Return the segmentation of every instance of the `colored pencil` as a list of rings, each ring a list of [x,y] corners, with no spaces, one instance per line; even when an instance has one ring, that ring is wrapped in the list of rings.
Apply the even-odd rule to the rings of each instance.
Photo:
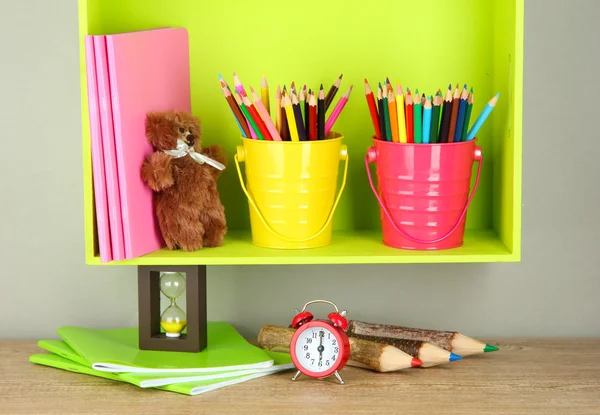
[[[384,83],[382,90],[383,111],[384,115],[384,125],[386,133],[386,141],[392,141],[391,127],[390,122],[390,118],[388,100],[388,89],[387,84]]]
[[[292,100],[290,98],[287,94],[284,99],[284,106],[287,117],[288,124],[290,133],[291,141],[299,141],[299,137],[297,125],[296,125],[294,109],[292,104]]]
[[[429,141],[431,143],[438,143],[438,132],[440,111],[442,100],[439,90],[433,99],[432,106],[432,114],[430,134]]]
[[[318,135],[317,128],[317,101],[313,92],[310,96],[309,101],[309,112],[308,110],[309,116],[309,139],[312,141],[317,140]]]
[[[350,95],[354,85],[351,85],[343,96],[339,100],[331,114],[327,120],[325,128],[325,135],[328,136],[333,126],[339,117],[344,108],[348,101]]]
[[[380,344],[386,344],[394,347],[418,359],[423,363],[422,367],[430,367],[450,362],[461,360],[462,357],[446,350],[432,343],[420,340],[402,339],[356,334],[351,334],[351,337],[371,341]]]
[[[236,73],[233,74],[234,82],[234,87],[235,89],[240,95],[242,97],[247,95],[242,83]]]
[[[250,129],[252,139],[258,139],[258,135],[256,132],[258,128],[255,123],[250,114],[248,108],[243,104],[242,99],[237,91],[231,91],[240,109],[244,115]]]
[[[300,109],[301,111],[301,119],[306,131],[306,127],[305,120],[308,115],[305,104],[307,103],[306,89],[304,88],[303,87],[300,91],[298,96]]]
[[[453,95],[452,104],[450,124],[447,140],[447,142],[453,142],[455,134],[458,116],[460,101],[460,92],[459,85],[457,84]]]
[[[292,106],[294,113],[296,125],[298,132],[299,141],[307,141],[308,139],[305,128],[302,116],[301,106],[298,99],[297,95],[294,93],[292,93]]]
[[[467,89],[467,85],[465,84],[459,100],[459,107],[456,125],[455,136],[454,134],[453,141],[456,142],[460,142],[462,138],[463,126],[465,119],[467,103],[468,93]]]
[[[421,100],[419,96],[418,89],[415,92],[415,100],[413,104],[413,119],[414,117],[413,125],[414,133],[413,135],[414,143],[422,143],[422,109]]]
[[[412,95],[409,88],[407,88],[407,92],[405,100],[405,109],[406,123],[407,139],[407,143],[414,143],[414,137],[413,124],[414,120],[413,111],[413,104]]]
[[[381,138],[383,141],[387,141],[386,131],[385,124],[385,118],[384,114],[383,101],[381,85],[379,83],[378,90],[377,101],[379,113],[379,122],[381,134]]]
[[[392,325],[370,323],[354,320],[350,320],[347,332],[348,336],[359,335],[364,335],[425,341],[435,344],[444,349],[454,353],[463,357],[478,353],[498,351],[497,347],[489,345],[454,331],[431,330]]]
[[[319,92],[318,103],[318,124],[317,122],[318,130],[318,139],[322,141],[325,137],[325,97],[323,87],[321,83]]]
[[[263,102],[255,91],[250,87],[253,97],[254,103],[262,120],[267,128],[269,135],[272,140],[278,141],[282,141],[281,137],[276,128]]]
[[[225,81],[221,79],[220,83],[222,91],[233,115],[239,128],[241,133],[244,138],[250,138],[251,136],[249,129],[247,125],[246,120],[235,100]]]
[[[259,140],[273,140],[269,133],[265,125],[256,108],[247,96],[243,96],[242,99],[243,104],[247,107],[249,113],[258,129],[259,130],[255,130]]]
[[[388,102],[390,121],[390,125],[392,137],[392,141],[398,143],[399,141],[398,121],[397,108],[395,96],[392,88],[388,92]]]
[[[379,117],[373,93],[371,88],[366,78],[365,77],[364,83],[365,81],[365,94],[366,98],[374,129],[376,139],[381,140],[381,133],[379,125]]]
[[[304,89],[305,93],[304,114],[305,129],[307,133],[307,137],[308,136],[309,128],[309,104],[311,93],[311,92],[310,88],[307,92],[306,88],[306,84],[303,89]]]
[[[440,143],[444,143],[448,142],[448,135],[450,124],[451,111],[452,103],[452,89],[451,84],[446,93],[442,108],[442,119],[440,127],[440,132],[438,142]]]
[[[397,114],[399,134],[399,143],[406,143],[407,141],[406,125],[405,116],[405,104],[404,95],[402,87],[398,81],[396,92],[396,100]]]
[[[329,111],[328,110],[333,100],[339,89],[343,75],[342,73],[339,77],[331,87],[327,94],[326,98],[325,99],[325,111]]]
[[[276,128],[279,134],[281,135],[282,131],[281,116],[282,118],[281,110],[282,112],[281,105],[281,90],[279,85],[278,84],[276,91],[275,109],[276,121]]]
[[[480,129],[488,117],[495,107],[496,104],[499,97],[500,93],[497,93],[486,105],[482,111],[469,131],[466,140],[467,141],[474,139],[477,133]]]
[[[263,74],[261,82],[261,96],[263,104],[266,109],[268,114],[270,115],[271,114],[270,110],[270,106],[269,89],[266,78]]]
[[[422,143],[429,143],[431,127],[432,111],[432,106],[431,97],[428,97],[423,107],[423,116],[422,139]]]
[[[473,88],[471,88],[467,101],[467,107],[466,111],[465,120],[463,124],[463,128],[462,132],[461,141],[466,141],[467,133],[470,121],[471,114],[473,105],[473,98],[474,100],[473,92]]]
[[[282,128],[281,135],[283,141],[290,141],[291,139],[289,127],[286,113],[285,108],[285,98],[286,94],[282,92],[282,98],[280,110],[281,112],[281,124]],[[285,87],[284,85],[284,89],[285,91]]]

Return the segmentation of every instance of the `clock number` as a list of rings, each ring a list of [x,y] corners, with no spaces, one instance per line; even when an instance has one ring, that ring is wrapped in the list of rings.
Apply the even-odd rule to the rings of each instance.
[[[330,366],[330,364],[329,360],[326,360],[326,365],[329,366]]]
[[[304,348],[304,351],[308,350],[308,345],[304,345],[303,350]]]
[[[331,339],[331,333],[328,333],[328,339]]]
[[[312,343],[312,339],[311,338],[307,338],[306,341],[307,344],[311,344]]]
[[[312,338],[316,338],[315,339],[317,338],[317,333],[315,332],[312,333]]]
[[[321,367],[322,367],[322,361],[319,361],[318,366]]]
[[[336,359],[336,355],[333,355],[331,359],[333,361],[337,360]]]
[[[338,353],[339,352],[339,348],[337,347],[334,348],[334,353]]]
[[[315,365],[314,364],[315,359],[311,359],[311,365]]]
[[[306,353],[306,359],[309,359],[310,357],[310,353]]]
[[[332,342],[333,345],[335,346],[337,344],[337,340],[335,338]]]

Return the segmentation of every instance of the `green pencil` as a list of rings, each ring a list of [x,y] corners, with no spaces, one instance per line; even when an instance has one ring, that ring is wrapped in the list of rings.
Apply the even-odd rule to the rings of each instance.
[[[467,106],[464,124],[463,125],[462,132],[461,141],[466,141],[467,133],[471,115],[473,104],[473,88],[471,88],[469,95],[467,99]]]
[[[414,135],[414,143],[422,143],[422,108],[421,99],[419,96],[418,88],[415,94],[416,99],[413,104],[413,117],[414,123],[413,121]]]
[[[439,119],[442,100],[439,90],[435,96],[433,100],[432,114],[430,135],[429,139],[429,143],[438,143],[438,135]]]
[[[246,107],[237,91],[231,91],[234,95],[236,101],[240,107],[244,115],[252,127],[258,139],[263,140],[264,140],[264,138],[254,120],[250,114],[248,109]]]
[[[385,124],[386,136],[387,141],[392,141],[392,135],[391,131],[390,118],[388,104],[388,88],[386,83],[383,87],[383,94],[382,92],[383,102],[384,120]]]

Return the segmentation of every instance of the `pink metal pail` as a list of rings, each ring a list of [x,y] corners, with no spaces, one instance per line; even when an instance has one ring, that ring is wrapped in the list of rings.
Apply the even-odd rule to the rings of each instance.
[[[365,159],[365,163],[371,187],[379,203],[382,224],[383,244],[395,248],[419,250],[439,250],[462,246],[467,210],[478,187],[482,160],[481,148],[475,145],[475,140],[455,143],[415,144],[388,142],[374,139],[374,146],[369,149]],[[469,196],[472,168],[474,161],[478,162],[477,178],[472,192]],[[375,188],[371,175],[369,162],[375,162],[379,192]]]

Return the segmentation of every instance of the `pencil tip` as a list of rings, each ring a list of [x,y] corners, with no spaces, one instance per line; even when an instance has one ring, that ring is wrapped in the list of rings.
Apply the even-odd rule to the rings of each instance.
[[[448,89],[451,90],[452,89],[452,85],[450,83]]]
[[[490,345],[486,344],[484,348],[484,352],[492,352],[500,350],[498,349],[500,348]]]
[[[342,79],[343,75],[342,73],[339,77],[339,79]]]
[[[473,87],[471,87],[470,92],[473,93],[474,91]]]
[[[467,88],[467,84],[464,84],[464,88],[462,88],[466,90]]]
[[[223,78],[221,74],[218,74],[218,78],[219,80],[223,80]]]
[[[364,82],[367,83],[368,83],[367,78],[364,78]]]
[[[378,82],[378,87],[381,88],[382,88],[381,82]]]
[[[323,90],[323,84],[320,84],[320,89]]]
[[[498,98],[499,98],[500,94],[500,92],[498,92],[495,97]]]
[[[453,353],[450,353],[449,361],[451,362],[455,361],[462,360],[462,357]]]
[[[416,358],[412,358],[411,362],[411,366],[414,367],[419,367],[423,365],[422,361]]]

